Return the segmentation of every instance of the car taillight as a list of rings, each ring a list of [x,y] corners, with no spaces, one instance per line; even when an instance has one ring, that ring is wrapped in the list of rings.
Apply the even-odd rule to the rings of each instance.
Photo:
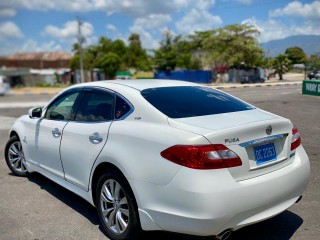
[[[234,167],[241,166],[242,162],[238,155],[234,152],[225,146],[221,144],[215,144],[213,145],[176,145],[169,148],[161,152],[161,156],[166,159],[180,165],[191,168],[196,169],[217,169]]]
[[[298,147],[301,143],[301,139],[299,131],[297,127],[293,127],[292,132],[291,148],[291,152],[292,151]]]

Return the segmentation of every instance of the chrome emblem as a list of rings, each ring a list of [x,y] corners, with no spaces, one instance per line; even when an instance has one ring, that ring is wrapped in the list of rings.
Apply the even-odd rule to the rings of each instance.
[[[267,135],[271,135],[272,133],[272,127],[270,124],[266,129],[266,133]]]

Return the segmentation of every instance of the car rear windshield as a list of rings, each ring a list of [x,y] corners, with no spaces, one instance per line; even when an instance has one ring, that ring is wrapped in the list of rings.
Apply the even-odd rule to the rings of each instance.
[[[142,95],[147,101],[164,114],[171,118],[183,118],[217,114],[241,111],[254,109],[253,107],[235,98],[224,93],[211,88],[198,86],[183,86],[181,87],[165,87],[145,89],[141,93]]]

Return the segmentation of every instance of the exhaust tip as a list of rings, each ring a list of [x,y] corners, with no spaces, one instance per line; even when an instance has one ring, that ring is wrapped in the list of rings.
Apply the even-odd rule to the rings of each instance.
[[[296,201],[296,203],[300,202],[302,198],[302,194]]]
[[[232,231],[230,230],[226,230],[222,232],[218,235],[217,235],[216,239],[220,240],[224,240],[228,239],[231,235]]]

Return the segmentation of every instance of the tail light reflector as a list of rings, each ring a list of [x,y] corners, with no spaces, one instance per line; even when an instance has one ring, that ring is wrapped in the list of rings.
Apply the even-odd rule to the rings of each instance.
[[[297,127],[293,127],[292,132],[291,148],[291,152],[292,151],[298,147],[298,145],[299,147],[301,143],[301,139],[299,131]]]
[[[242,162],[239,156],[234,152],[225,146],[221,144],[215,144],[213,145],[176,145],[169,148],[161,152],[161,156],[166,159],[175,163],[189,168],[198,169],[217,169],[234,167],[241,166]]]

